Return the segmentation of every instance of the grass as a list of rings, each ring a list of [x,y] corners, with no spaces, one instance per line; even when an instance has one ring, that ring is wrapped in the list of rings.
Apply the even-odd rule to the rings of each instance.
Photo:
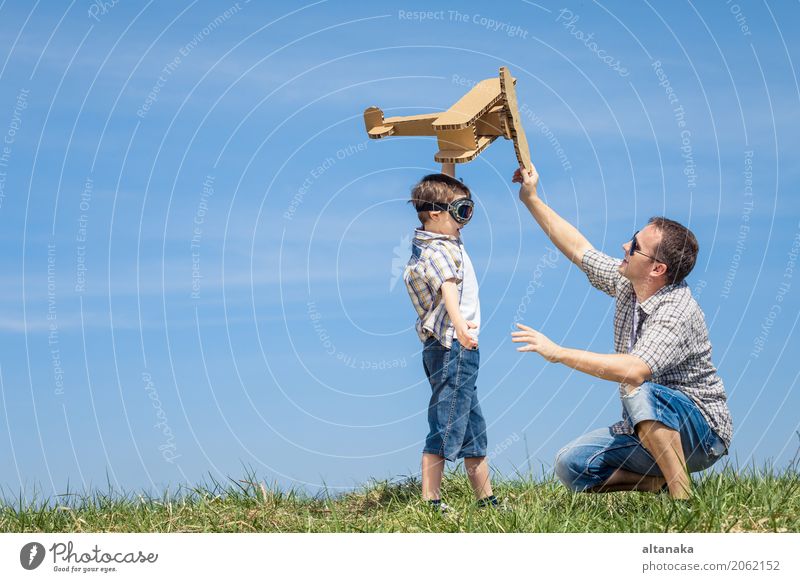
[[[494,490],[511,510],[506,512],[476,508],[466,476],[460,468],[446,475],[441,496],[453,508],[450,515],[439,516],[420,500],[420,483],[415,477],[394,481],[373,481],[359,490],[335,496],[325,494],[310,496],[294,490],[283,491],[258,482],[250,471],[244,480],[232,480],[224,485],[216,481],[156,498],[113,492],[70,493],[43,501],[0,501],[0,532],[743,532],[800,532],[800,477],[794,466],[779,472],[768,466],[737,471],[728,466],[719,471],[693,476],[695,496],[687,503],[677,502],[664,495],[637,492],[594,495],[570,493],[551,476],[541,480],[519,475],[511,479],[495,478]]]

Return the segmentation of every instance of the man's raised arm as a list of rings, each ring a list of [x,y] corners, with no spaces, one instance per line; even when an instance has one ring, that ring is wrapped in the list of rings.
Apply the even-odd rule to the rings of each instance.
[[[582,267],[582,260],[585,252],[593,248],[589,242],[578,230],[549,207],[538,197],[537,190],[539,177],[534,167],[531,176],[517,168],[512,181],[521,184],[519,195],[520,200],[525,204],[531,214],[551,240],[564,255],[579,267]]]

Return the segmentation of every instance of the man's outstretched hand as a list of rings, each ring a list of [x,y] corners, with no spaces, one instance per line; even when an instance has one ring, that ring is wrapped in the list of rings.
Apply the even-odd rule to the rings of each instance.
[[[557,362],[560,346],[556,344],[543,334],[523,324],[516,323],[520,331],[512,332],[512,342],[525,344],[516,349],[520,352],[534,352],[538,353],[547,360],[551,362]]]
[[[512,178],[512,182],[521,184],[519,195],[520,200],[527,205],[535,200],[538,196],[537,191],[539,179],[539,174],[533,166],[530,174],[520,167],[515,172]]]

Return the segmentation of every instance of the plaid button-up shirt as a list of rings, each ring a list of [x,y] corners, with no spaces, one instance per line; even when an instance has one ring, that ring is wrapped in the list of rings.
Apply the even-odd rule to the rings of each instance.
[[[692,399],[716,434],[729,446],[732,438],[732,422],[723,385],[711,360],[711,346],[703,313],[685,282],[665,286],[642,303],[637,302],[632,283],[617,271],[621,261],[594,249],[589,249],[582,258],[582,268],[593,286],[617,299],[614,323],[614,344],[616,353],[629,353],[642,359],[652,371],[652,382],[679,390]],[[635,434],[623,406],[623,420],[610,427],[614,434]],[[637,329],[633,335],[634,309],[638,310]],[[620,385],[620,393],[625,394],[624,386]],[[631,338],[635,339],[631,349]]]
[[[451,279],[456,280],[460,299],[463,282],[463,271],[462,248],[460,239],[424,230],[417,228],[412,245],[412,254],[405,268],[403,276],[409,295],[417,313],[416,329],[420,340],[424,342],[432,336],[447,348],[451,347],[454,329],[446,310],[444,301],[440,291],[442,283]]]

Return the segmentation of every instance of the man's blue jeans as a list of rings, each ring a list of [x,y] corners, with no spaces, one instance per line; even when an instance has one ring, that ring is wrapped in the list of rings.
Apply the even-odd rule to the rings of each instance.
[[[636,434],[613,434],[609,428],[600,428],[584,435],[571,442],[557,453],[554,471],[563,484],[574,491],[583,491],[602,484],[619,468],[643,475],[663,476],[661,470]],[[621,398],[632,426],[644,420],[656,420],[679,432],[688,471],[692,472],[704,470],[712,465],[727,452],[725,444],[710,427],[698,408],[689,397],[679,391],[651,382],[647,382]]]

